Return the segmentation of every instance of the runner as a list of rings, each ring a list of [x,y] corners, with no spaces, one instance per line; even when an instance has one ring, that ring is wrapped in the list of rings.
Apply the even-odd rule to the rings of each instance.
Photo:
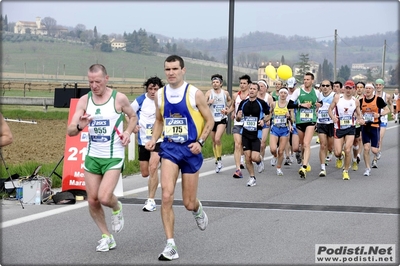
[[[252,187],[256,185],[256,178],[254,172],[253,162],[260,163],[261,159],[260,154],[260,149],[261,145],[260,141],[262,133],[262,128],[265,122],[269,120],[269,107],[264,100],[258,98],[257,95],[259,88],[258,83],[254,82],[250,84],[248,99],[242,100],[238,107],[236,118],[237,121],[243,121],[243,126],[240,132],[242,139],[241,144],[242,142],[243,149],[245,156],[246,167],[250,176],[246,186]]]
[[[376,95],[382,98],[388,106],[393,118],[394,118],[394,111],[393,109],[392,98],[390,94],[383,91],[384,87],[384,81],[381,79],[377,79],[375,82],[375,95]],[[377,159],[378,161],[381,157],[382,153],[381,154],[381,149],[388,122],[388,115],[383,115],[380,119],[380,132],[379,147],[379,151],[374,157],[372,163],[372,168],[378,168],[377,163]]]
[[[270,120],[267,120],[262,129],[262,135],[261,142],[260,155],[262,159],[260,163],[258,164],[257,165],[257,169],[258,173],[261,173],[264,169],[264,164],[263,160],[264,160],[266,146],[267,142],[267,138],[270,130]],[[259,80],[258,83],[260,87],[259,91],[258,92],[258,98],[262,99],[268,104],[269,108],[273,102],[273,98],[268,92],[268,90],[269,86],[268,86],[266,81],[264,80]]]
[[[213,146],[213,153],[216,161],[215,162],[216,165],[215,172],[218,173],[220,172],[223,166],[222,161],[222,147],[221,138],[224,133],[226,129],[227,121],[227,113],[228,109],[231,105],[232,101],[228,91],[222,89],[223,83],[223,79],[222,75],[218,74],[214,74],[211,78],[212,84],[213,89],[208,90],[205,95],[207,102],[208,106],[209,106],[214,119],[214,126],[210,134],[212,140]]]
[[[341,150],[344,145],[345,159],[344,166],[342,176],[343,180],[349,180],[350,178],[348,171],[350,166],[351,156],[351,151],[352,145],[354,141],[355,129],[354,113],[356,114],[357,120],[361,121],[360,102],[353,97],[353,92],[355,85],[352,80],[346,81],[344,86],[345,90],[343,96],[339,94],[335,94],[335,96],[330,106],[329,105],[328,113],[334,123],[335,130],[334,131],[334,146],[335,156],[339,158],[342,154]]]
[[[302,146],[303,154],[302,166],[298,171],[301,178],[306,178],[307,172],[311,171],[311,167],[309,163],[311,149],[310,145],[315,129],[317,117],[316,114],[316,109],[322,105],[321,96],[320,92],[313,88],[314,76],[311,72],[307,72],[304,76],[304,85],[300,88],[295,90],[295,91],[292,95],[287,108],[297,108],[296,119],[296,127],[298,131],[299,137],[299,142]],[[295,101],[298,101],[298,104],[294,104]]]
[[[323,104],[318,110],[317,130],[320,142],[319,157],[321,166],[321,170],[319,174],[320,177],[323,177],[327,175],[325,167],[327,163],[327,158],[329,147],[332,151],[334,129],[334,125],[332,120],[329,114],[329,108],[334,98],[335,92],[333,92],[332,87],[333,83],[328,80],[323,80],[320,85],[322,96],[322,100]]]
[[[251,79],[249,75],[244,75],[239,77],[240,85],[240,90],[236,93],[234,93],[232,99],[234,100],[234,104],[231,105],[227,112],[228,114],[232,112],[231,116],[233,121],[234,121],[234,125],[232,131],[233,136],[235,145],[234,150],[234,157],[235,161],[236,169],[233,175],[234,178],[244,178],[240,169],[244,169],[244,159],[242,156],[243,152],[242,143],[242,137],[240,133],[243,126],[243,121],[241,120],[237,121],[236,116],[240,102],[248,98],[249,94],[249,88],[251,83]]]
[[[273,156],[277,157],[276,172],[278,176],[284,176],[281,168],[284,157],[285,148],[289,138],[289,134],[292,129],[291,117],[289,111],[287,107],[287,103],[286,99],[288,95],[288,91],[286,87],[282,87],[279,91],[279,100],[272,103],[272,121],[270,139],[270,151]],[[282,148],[278,149],[278,146]]]
[[[371,174],[370,155],[370,149],[375,156],[378,154],[379,150],[380,124],[380,117],[389,113],[390,112],[388,107],[384,100],[380,97],[373,94],[375,88],[372,83],[367,83],[364,90],[365,92],[364,97],[359,100],[363,116],[363,120],[360,121],[361,129],[361,136],[364,148],[363,156],[366,168],[363,176],[368,176]]]
[[[353,145],[353,157],[352,168],[353,172],[358,170],[358,165],[361,159],[360,160],[360,156],[362,149],[361,132],[361,128],[360,124],[356,121],[356,131],[354,140]],[[363,95],[364,91],[365,83],[360,81],[356,83],[356,90],[354,96],[357,100],[358,100],[364,97]]]

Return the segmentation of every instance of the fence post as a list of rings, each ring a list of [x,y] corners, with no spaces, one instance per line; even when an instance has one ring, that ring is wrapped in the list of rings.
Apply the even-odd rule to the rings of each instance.
[[[128,160],[131,161],[135,160],[135,135],[133,132],[130,136],[130,143],[128,145]]]

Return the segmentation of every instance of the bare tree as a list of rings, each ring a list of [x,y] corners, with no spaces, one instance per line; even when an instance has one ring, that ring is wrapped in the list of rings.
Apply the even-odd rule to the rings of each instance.
[[[249,63],[249,66],[252,68],[258,69],[259,65],[260,67],[261,61],[261,57],[259,53],[256,53],[252,52],[247,55]]]
[[[46,17],[41,20],[41,25],[42,23],[45,27],[48,36],[54,36],[55,34],[57,23],[57,22],[54,18],[48,17]]]
[[[80,39],[81,37],[80,35],[84,32],[86,31],[86,26],[82,24],[77,24],[74,30],[75,30],[76,36],[76,37]]]

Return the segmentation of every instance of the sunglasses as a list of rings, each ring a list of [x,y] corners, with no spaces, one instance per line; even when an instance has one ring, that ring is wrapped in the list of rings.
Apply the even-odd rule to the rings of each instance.
[[[330,84],[321,84],[321,87],[330,87]]]

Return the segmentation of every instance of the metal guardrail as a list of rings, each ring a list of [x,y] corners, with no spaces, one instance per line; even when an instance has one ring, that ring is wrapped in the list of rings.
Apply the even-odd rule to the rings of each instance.
[[[0,97],[0,104],[3,105],[16,105],[37,106],[43,106],[47,111],[48,106],[53,106],[54,104],[54,98],[40,97],[12,97],[2,96],[4,97]]]

